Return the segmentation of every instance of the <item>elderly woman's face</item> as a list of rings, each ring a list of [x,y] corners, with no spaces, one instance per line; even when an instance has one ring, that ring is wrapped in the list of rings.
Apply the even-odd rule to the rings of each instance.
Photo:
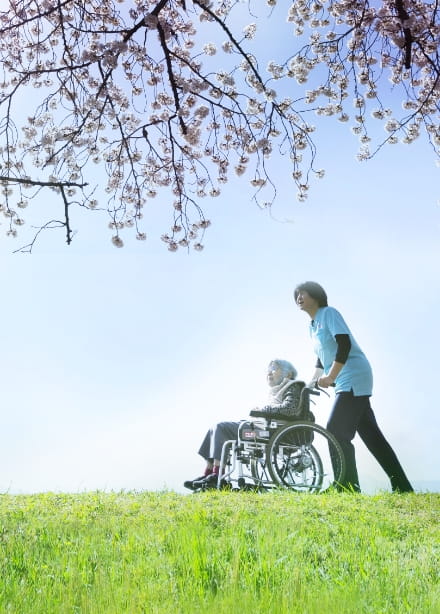
[[[267,375],[267,379],[269,386],[273,387],[279,384],[283,381],[284,377],[282,368],[279,364],[275,362],[271,362],[269,365]]]

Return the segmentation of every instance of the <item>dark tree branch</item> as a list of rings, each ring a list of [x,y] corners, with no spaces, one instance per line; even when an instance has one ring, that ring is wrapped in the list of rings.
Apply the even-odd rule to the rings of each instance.
[[[65,227],[66,229],[66,241],[68,245],[70,245],[72,238],[72,232],[70,227],[69,208],[69,203],[65,192],[65,188],[64,186],[60,186],[60,188],[64,204]]]
[[[396,8],[399,18],[401,22],[404,35],[405,43],[404,47],[405,51],[405,68],[410,70],[411,66],[411,60],[412,46],[413,38],[411,33],[411,29],[404,25],[409,21],[409,16],[403,5],[403,0],[396,0]]]
[[[180,102],[178,90],[174,75],[173,68],[166,40],[164,31],[160,23],[158,23],[157,27],[162,48],[165,55],[165,59],[167,67],[168,76],[173,94],[176,112],[181,129],[183,134],[186,135],[187,133],[187,128],[182,118],[179,114],[180,106]]]
[[[135,24],[131,29],[126,31],[122,41],[127,42],[131,38],[132,38],[135,33],[140,29],[146,26],[145,18],[143,18]],[[153,10],[148,14],[157,18],[161,10],[165,7],[169,0],[160,0]]]
[[[79,183],[67,181],[45,181],[35,180],[28,178],[23,178],[11,176],[0,175],[0,183],[9,184],[19,184],[29,186],[41,187],[60,188],[58,189],[74,187],[82,188],[86,187],[89,183]]]

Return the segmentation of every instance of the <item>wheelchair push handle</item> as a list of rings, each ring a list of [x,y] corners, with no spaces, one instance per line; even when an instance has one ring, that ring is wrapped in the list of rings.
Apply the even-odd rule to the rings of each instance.
[[[311,395],[319,396],[320,394],[320,389],[317,389],[317,387],[313,388],[307,388],[308,394]]]
[[[322,392],[328,396],[330,396],[326,389],[322,388],[319,386],[317,381],[315,381],[310,383],[306,388],[308,391],[310,395],[320,396],[321,392]],[[333,383],[329,386],[333,388],[335,387],[335,383]]]

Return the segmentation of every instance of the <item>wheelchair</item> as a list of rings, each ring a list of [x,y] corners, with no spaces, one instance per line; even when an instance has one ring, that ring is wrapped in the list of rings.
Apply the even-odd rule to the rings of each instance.
[[[223,446],[217,488],[221,489],[267,491],[282,488],[298,492],[317,493],[323,492],[332,486],[337,488],[344,478],[345,468],[344,454],[339,443],[331,433],[321,426],[315,423],[313,414],[310,410],[311,395],[319,395],[322,389],[312,389],[304,387],[301,393],[300,412],[295,421],[287,420],[282,416],[272,415],[265,416],[264,412],[254,411],[250,414],[256,420],[241,420],[237,439],[226,441]]]

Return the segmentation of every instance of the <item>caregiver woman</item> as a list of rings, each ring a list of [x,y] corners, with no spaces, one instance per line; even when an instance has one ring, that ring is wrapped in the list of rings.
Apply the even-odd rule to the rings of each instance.
[[[327,426],[328,430],[333,433],[340,443],[345,455],[346,463],[346,475],[341,487],[360,492],[354,447],[352,441],[356,432],[379,463],[390,479],[392,490],[396,492],[414,492],[395,453],[379,428],[370,403],[373,379],[370,364],[357,343],[340,313],[332,307],[328,307],[326,291],[317,283],[308,281],[297,286],[294,292],[296,304],[311,317],[310,334],[317,357],[316,369],[313,379],[321,387],[326,388],[335,384],[335,400]]]

